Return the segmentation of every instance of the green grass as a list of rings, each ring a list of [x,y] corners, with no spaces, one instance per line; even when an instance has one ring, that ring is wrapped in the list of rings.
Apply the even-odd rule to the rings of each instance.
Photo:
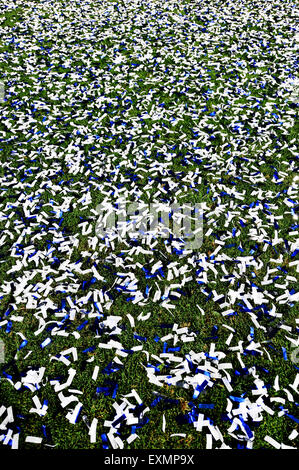
[[[257,399],[252,393],[256,373],[267,387],[269,397],[285,397],[287,413],[295,417],[298,405],[295,392],[288,388],[295,379],[298,368],[290,361],[291,343],[285,336],[296,337],[298,309],[295,303],[277,301],[285,291],[274,286],[275,276],[279,275],[278,283],[283,284],[288,276],[298,279],[294,264],[296,235],[289,234],[297,222],[283,200],[288,197],[294,200],[297,187],[294,181],[296,162],[294,140],[298,134],[295,105],[280,94],[283,82],[295,66],[285,53],[288,47],[294,52],[293,34],[286,22],[293,2],[278,2],[279,21],[264,19],[259,3],[245,2],[245,9],[251,16],[245,21],[238,1],[233,15],[219,2],[213,2],[219,17],[214,24],[207,3],[183,0],[178,3],[151,1],[151,6],[141,0],[137,6],[131,2],[89,2],[89,11],[79,2],[62,2],[60,11],[49,2],[16,2],[1,14],[0,79],[6,83],[6,101],[1,104],[0,137],[0,238],[4,235],[0,263],[0,324],[13,314],[23,316],[23,322],[13,321],[10,333],[4,323],[0,330],[0,338],[5,342],[5,363],[0,365],[0,405],[13,407],[15,423],[20,429],[20,449],[38,448],[24,441],[27,435],[42,437],[42,424],[53,437],[47,442],[61,449],[102,448],[101,434],[110,430],[103,423],[116,415],[112,404],[134,388],[149,409],[147,423],[136,430],[139,438],[124,447],[130,449],[205,449],[207,431],[197,432],[191,422],[180,423],[195,408],[208,417],[220,428],[226,445],[235,448],[243,441],[234,439],[228,431],[231,424],[225,417],[229,393],[218,378],[194,400],[193,389],[165,385],[160,388],[150,383],[145,367],[148,362],[145,352],[160,356],[164,345],[155,339],[171,332],[173,328],[161,328],[161,324],[176,324],[196,333],[195,342],[179,343],[179,356],[184,357],[190,352],[209,352],[211,342],[226,355],[224,362],[231,362],[232,395]],[[179,203],[206,203],[203,243],[198,253],[192,253],[193,263],[173,250],[169,253],[161,238],[151,254],[127,254],[133,243],[118,241],[113,249],[100,242],[94,250],[91,239],[95,234],[96,216],[90,211],[105,200],[116,202],[116,185],[120,189],[136,191],[129,196],[131,201],[175,200]],[[37,336],[33,333],[40,327],[36,309],[28,309],[24,296],[17,305],[13,292],[5,293],[5,283],[14,282],[17,286],[27,275],[33,275],[29,283],[47,283],[46,275],[52,275],[54,281],[44,301],[50,300],[58,310],[69,294],[78,306],[87,293],[108,289],[112,296],[110,308],[104,306],[104,316],[120,316],[121,335],[106,331],[96,338],[93,323],[83,311],[94,309],[90,300],[67,326],[68,337],[54,335],[46,328]],[[281,416],[278,402],[267,403],[275,414],[264,413],[259,425],[249,424],[255,434],[253,449],[272,448],[264,439],[267,435],[287,445],[295,445],[288,437],[299,424],[285,415]],[[242,293],[235,303],[230,302],[229,289],[236,290],[244,283],[247,295],[252,293],[251,281],[270,295],[268,307],[275,306],[283,322],[291,331],[280,329],[270,342],[267,330],[279,322],[259,307],[254,312],[261,328],[257,328],[241,303]],[[78,371],[70,387],[84,393],[77,396],[84,406],[81,416],[75,426],[69,422],[50,381],[59,376],[65,382],[70,366]],[[33,392],[28,389],[15,390],[5,374],[12,376],[14,384],[28,369],[46,367],[45,384],[36,392],[41,402],[48,399],[48,412],[43,418],[31,412]],[[116,272],[134,272],[141,293],[149,286],[152,290],[143,307],[126,300],[132,294],[115,289]],[[165,274],[171,261],[189,267],[192,278],[184,287],[181,273],[170,281],[165,278],[146,279],[141,266],[151,269],[153,259],[162,261]],[[226,343],[230,332],[223,324],[236,329],[230,347],[242,340],[247,347],[252,325],[255,339],[264,348],[262,356],[241,354],[249,373],[243,375],[237,355]],[[98,348],[99,343],[111,340],[120,341],[125,350],[142,344],[144,348],[122,359],[124,366],[109,376],[101,372],[115,358],[115,351]],[[199,284],[197,256],[204,254],[209,262],[221,236],[226,244],[220,252],[230,257],[221,264],[214,264],[218,275],[208,268],[206,285]],[[38,265],[28,257],[27,266],[9,274],[18,259],[10,254],[20,235],[23,248],[32,246],[43,255]],[[39,195],[35,202],[42,207],[30,210],[31,215],[42,211],[49,223],[42,230],[35,218],[25,223],[35,234],[24,232],[25,205],[18,200],[21,190],[27,199]],[[152,298],[157,283],[163,294],[167,286],[178,282],[184,294],[172,303],[176,308],[170,311]],[[57,257],[61,262],[74,263],[81,259],[83,271],[91,268],[95,259],[99,273],[103,278],[83,290],[83,281],[90,281],[92,273],[80,273],[77,265],[62,269],[59,263],[46,274],[42,274],[42,266],[50,267]],[[265,242],[255,240],[249,229],[260,229],[257,214],[268,241],[275,238],[274,218],[279,224],[278,236],[292,245],[288,253],[282,243],[263,250]],[[249,266],[232,284],[222,281],[223,265],[229,274],[238,273],[237,257],[251,256],[253,250],[260,268]],[[223,317],[220,304],[207,297],[203,287],[224,295],[236,315]],[[67,366],[50,358],[73,346],[78,349],[78,361]],[[96,387],[104,387],[106,378],[116,381],[119,387],[115,398],[96,393]],[[66,241],[76,236],[79,244],[59,252],[54,230],[59,225],[58,231]],[[97,441],[91,444],[86,426],[81,417],[85,414],[89,421],[98,418]],[[70,166],[70,154],[80,155],[81,170],[75,175]],[[155,407],[150,407],[155,397],[154,391],[174,401],[167,408],[163,400]],[[92,233],[84,236],[79,226],[81,218],[91,221]],[[154,14],[154,7],[167,18],[168,27],[161,27]],[[85,189],[90,191],[91,203],[86,206],[77,201]],[[186,178],[197,171],[202,181],[192,188]],[[60,220],[59,209],[68,195],[74,198]],[[168,181],[175,184],[167,195],[154,196]],[[242,134],[230,124],[242,121],[249,134]],[[72,334],[87,319],[88,323],[77,340]],[[123,59],[123,66],[113,64],[115,48]],[[274,284],[261,285],[269,270],[282,267],[268,276]],[[100,372],[96,383],[91,378],[95,364],[100,366]],[[208,159],[194,151],[191,141],[208,154]],[[215,25],[226,26],[217,43]],[[157,119],[139,119],[143,114],[160,113]],[[298,281],[288,280],[288,289],[298,290]],[[136,11],[143,18],[144,26],[133,21]],[[146,321],[136,319],[141,312],[152,314]],[[53,342],[42,350],[40,344],[49,336]],[[23,349],[18,350],[22,340],[19,332],[29,341]],[[197,404],[215,404],[213,409],[199,409]],[[62,320],[48,311],[46,321]],[[259,45],[260,37],[268,41],[270,50]],[[238,211],[227,225],[227,211]],[[274,390],[274,379],[279,375],[280,391]],[[294,401],[288,400],[284,388],[294,393]],[[222,206],[226,208],[217,217],[211,212]],[[183,15],[186,25],[177,21],[172,15]],[[124,440],[130,433],[130,426],[122,429]],[[141,59],[144,52],[152,52],[152,59]],[[237,64],[244,60],[243,79]],[[14,304],[17,310],[5,316],[7,309]],[[248,206],[259,201],[256,214]],[[192,55],[201,70],[192,69]],[[162,376],[169,371],[165,364],[159,369]],[[110,24],[104,22],[107,10],[112,18]],[[135,327],[131,327],[127,314],[135,318]],[[166,418],[166,431],[162,432],[162,414]],[[60,281],[54,279],[67,272],[69,277]],[[135,144],[125,158],[124,153],[130,143]],[[135,334],[146,337],[146,342],[135,339]],[[185,433],[186,437],[169,437],[175,433]],[[261,64],[251,66],[252,56]],[[288,46],[282,46],[278,38],[284,38]],[[282,255],[282,263],[270,261]],[[280,185],[274,177],[276,171],[281,179]],[[282,348],[286,348],[287,362],[283,357]],[[14,43],[9,40],[12,34],[18,38]],[[49,254],[49,242],[56,249]],[[236,236],[231,235],[234,228],[240,231]],[[252,107],[258,98],[260,108]],[[265,204],[276,206],[267,211]],[[94,352],[82,352],[94,346]],[[123,21],[126,15],[131,28]],[[14,206],[5,212],[7,203]],[[65,24],[57,22],[58,14]],[[57,187],[45,186],[51,181]],[[23,188],[15,186],[23,180]],[[203,316],[196,305],[205,310]],[[210,333],[215,325],[218,333]],[[39,232],[42,238],[32,238]]]

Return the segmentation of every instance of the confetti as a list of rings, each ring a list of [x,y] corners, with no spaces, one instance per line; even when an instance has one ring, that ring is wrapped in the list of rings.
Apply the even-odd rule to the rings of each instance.
[[[0,261],[2,277],[0,287],[0,396],[9,395],[9,406],[0,398],[0,443],[12,449],[59,446],[48,422],[64,423],[63,439],[82,425],[91,448],[120,449],[139,447],[139,434],[145,436],[151,422],[157,442],[172,436],[174,446],[202,433],[201,445],[207,449],[255,449],[264,445],[279,449],[296,448],[297,437],[299,319],[295,319],[299,267],[298,254],[298,150],[295,137],[298,90],[294,2],[208,2],[161,0],[110,2],[51,2],[47,0],[32,5],[18,0],[5,2],[1,16],[2,50],[0,155]],[[265,422],[273,434],[264,437]],[[22,414],[18,404],[23,396]],[[177,234],[180,223],[185,230]]]

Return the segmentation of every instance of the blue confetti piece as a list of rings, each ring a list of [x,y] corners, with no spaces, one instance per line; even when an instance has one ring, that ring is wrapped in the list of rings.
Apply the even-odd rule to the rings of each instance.
[[[80,331],[88,324],[88,320],[85,321],[80,325],[77,327],[77,330]]]
[[[232,401],[242,403],[240,402],[244,402],[246,400],[243,398],[230,395],[229,397]]]
[[[25,347],[28,343],[28,342],[29,341],[26,340],[22,341],[22,342],[18,349],[20,350]]]
[[[288,413],[285,413],[285,416],[289,417],[291,419],[298,424],[299,424],[299,419]]]

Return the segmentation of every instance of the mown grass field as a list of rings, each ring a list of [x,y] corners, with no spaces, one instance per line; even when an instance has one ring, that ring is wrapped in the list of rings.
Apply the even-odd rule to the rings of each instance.
[[[298,366],[293,350],[298,346],[298,183],[297,120],[298,98],[296,94],[297,66],[295,18],[295,2],[153,0],[93,1],[1,1],[0,78],[6,92],[0,104],[0,280],[0,337],[5,347],[5,358],[0,367],[0,439],[3,445],[27,449],[70,449],[117,448],[113,436],[119,438],[125,449],[206,449],[211,438],[212,448],[274,448],[264,437],[269,436],[283,446],[296,447],[298,426]],[[140,240],[123,239],[108,243],[96,236],[97,205],[122,200],[150,203],[203,204],[203,241],[199,250],[183,253],[181,240],[158,238],[148,246]],[[128,424],[128,415],[114,427],[110,425],[118,416],[114,406],[134,389],[143,404],[132,403],[136,424]],[[70,384],[60,392],[54,386],[66,382],[72,368],[76,372]],[[91,442],[88,427],[97,419],[96,442]],[[82,406],[74,424],[68,419],[79,402]],[[34,396],[45,406],[45,414],[35,411]],[[200,431],[195,427],[202,413],[207,423]],[[31,370],[43,374],[42,379],[28,379]],[[230,412],[243,404],[247,411],[240,415]],[[43,438],[40,444],[25,441],[27,436]],[[174,380],[178,366],[182,366],[181,380]],[[217,426],[220,438],[207,437]],[[73,401],[63,407],[63,400],[73,394]],[[152,382],[151,373],[160,380],[160,386]],[[96,365],[100,368],[96,380],[92,378]],[[178,328],[187,328],[186,332],[175,335]],[[126,439],[135,433],[138,437],[131,442]],[[5,421],[10,409],[14,417]],[[184,333],[191,340],[183,342]]]

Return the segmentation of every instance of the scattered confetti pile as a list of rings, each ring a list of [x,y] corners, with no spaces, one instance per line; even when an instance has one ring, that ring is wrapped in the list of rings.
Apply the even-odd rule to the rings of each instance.
[[[296,143],[298,98],[296,16],[294,1],[120,0],[82,0],[0,1],[1,54],[0,195],[0,338],[2,343],[0,370],[0,445],[14,449],[81,448],[127,449],[258,449],[262,448],[295,449],[298,443],[299,320],[297,315],[299,258],[298,229],[298,151]],[[173,236],[138,238],[97,236],[98,205],[119,204],[125,201],[162,205],[200,203],[203,211],[203,237],[199,250],[185,250],[185,240]]]

